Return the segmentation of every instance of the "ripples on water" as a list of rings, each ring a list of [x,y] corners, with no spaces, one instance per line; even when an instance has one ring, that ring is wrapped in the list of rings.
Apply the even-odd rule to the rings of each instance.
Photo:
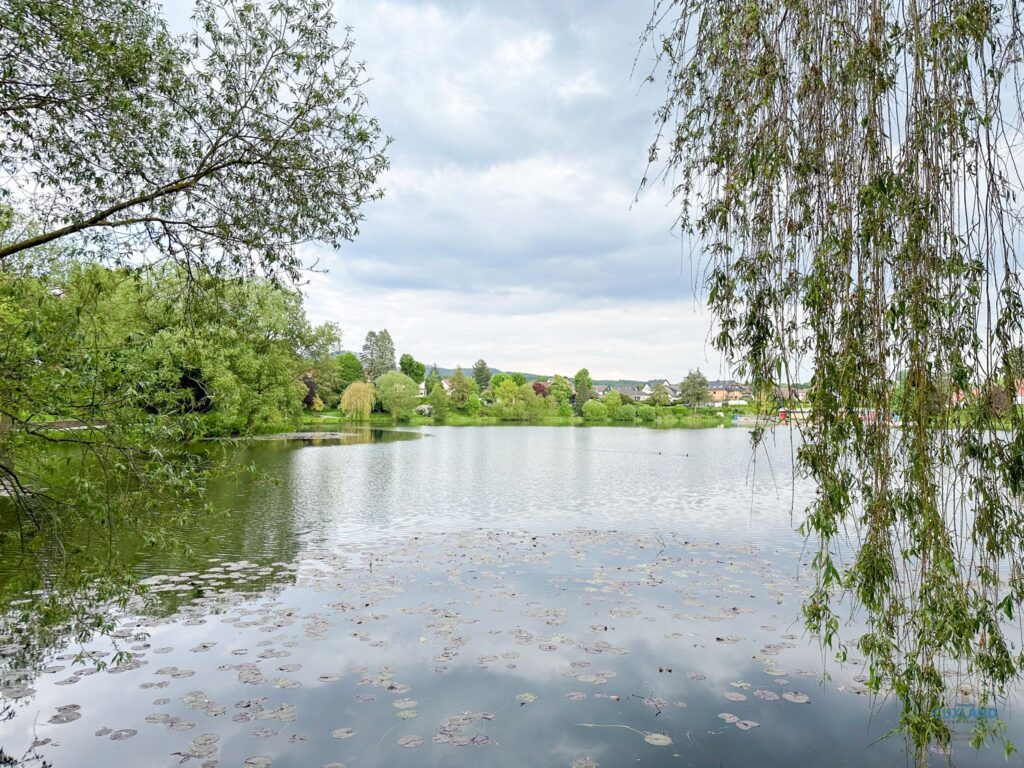
[[[876,741],[895,723],[893,708],[867,700],[857,662],[825,668],[817,646],[802,635],[799,601],[810,583],[798,564],[801,541],[791,532],[809,489],[790,480],[788,446],[779,446],[751,471],[748,437],[742,430],[686,431],[544,428],[428,428],[423,439],[351,445],[261,442],[246,451],[278,484],[223,484],[213,498],[235,511],[190,569],[143,561],[151,594],[120,616],[117,635],[82,648],[58,648],[41,669],[5,671],[2,694],[16,716],[0,726],[0,745],[17,756],[33,746],[55,766],[256,766],[537,765],[591,768],[598,765],[777,766],[832,764],[889,766],[905,762],[900,740]],[[1003,765],[1002,755],[956,748],[957,764]],[[132,650],[133,658],[115,664],[114,649]]]

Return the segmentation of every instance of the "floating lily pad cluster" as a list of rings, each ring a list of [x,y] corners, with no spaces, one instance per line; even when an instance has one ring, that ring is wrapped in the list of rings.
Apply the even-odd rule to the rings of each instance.
[[[218,563],[207,570],[147,579],[149,592],[184,598],[172,614],[141,612],[120,617],[113,650],[99,643],[82,654],[52,656],[40,670],[0,670],[1,694],[10,700],[57,697],[58,685],[75,684],[85,703],[50,707],[42,721],[67,733],[78,727],[114,742],[139,735],[136,743],[146,750],[161,728],[182,733],[175,757],[265,768],[280,754],[329,755],[316,765],[368,764],[367,754],[386,762],[390,750],[472,747],[499,749],[533,736],[538,723],[557,723],[580,750],[565,762],[575,768],[596,768],[603,739],[628,735],[637,750],[690,749],[706,734],[753,730],[791,705],[812,704],[811,694],[791,688],[790,676],[816,686],[820,672],[785,662],[804,645],[785,629],[794,625],[801,589],[799,573],[753,547],[706,544],[608,532],[583,531],[542,536],[488,532],[400,540],[304,553],[297,564]],[[123,697],[139,707],[136,722],[98,724],[103,686],[89,687],[113,673]],[[738,665],[747,679],[735,680],[716,671]],[[715,715],[713,702],[724,699],[736,710]],[[768,728],[741,738],[766,738]]]

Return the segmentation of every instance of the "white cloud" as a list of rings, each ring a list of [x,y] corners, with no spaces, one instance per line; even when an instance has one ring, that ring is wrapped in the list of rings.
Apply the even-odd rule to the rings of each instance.
[[[677,212],[666,188],[653,188],[635,205],[631,205],[644,168],[659,91],[641,88],[633,75],[638,37],[648,19],[649,6],[612,0],[567,4],[528,0],[514,4],[459,0],[337,0],[339,23],[353,26],[357,58],[367,61],[369,108],[394,140],[384,200],[367,206],[361,236],[336,254],[315,247],[305,254],[330,273],[313,275],[305,291],[313,318],[339,322],[346,331],[346,346],[359,349],[366,330],[389,327],[399,349],[440,365],[470,364],[481,355],[495,366],[541,373],[572,372],[585,365],[598,377],[679,377],[698,365],[711,375],[721,373],[717,355],[706,347],[711,319],[692,297],[693,275],[688,248],[669,232]],[[179,22],[187,17],[190,0],[168,0],[168,13]]]

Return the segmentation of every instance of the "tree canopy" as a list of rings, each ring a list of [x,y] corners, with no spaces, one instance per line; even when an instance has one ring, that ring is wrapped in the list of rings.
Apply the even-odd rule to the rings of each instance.
[[[474,364],[472,371],[472,375],[478,386],[478,391],[482,392],[490,387],[491,377],[490,370],[485,360],[479,358]]]
[[[417,383],[423,382],[425,371],[425,364],[416,360],[412,355],[407,353],[402,355],[399,361],[399,370]]]
[[[377,396],[382,406],[396,421],[408,419],[413,413],[418,401],[418,386],[411,378],[398,371],[389,371],[377,379],[375,383]]]
[[[706,378],[699,369],[689,371],[687,375],[680,384],[679,392],[683,402],[688,404],[694,408],[708,401],[710,396],[710,391],[708,382]]]
[[[363,368],[368,379],[374,381],[386,373],[396,369],[394,344],[390,334],[386,328],[378,332],[370,330],[366,336],[360,357]]]
[[[960,408],[961,394],[999,389],[1009,393],[1024,376],[1024,295],[1018,258],[1022,190],[1014,142],[1023,127],[1019,86],[1024,57],[1021,5],[953,0],[826,3],[819,0],[684,0],[658,3],[649,30],[667,88],[650,154],[652,171],[672,178],[683,229],[703,247],[709,304],[717,324],[713,343],[758,392],[812,378],[811,405],[796,460],[819,488],[803,525],[812,542],[817,585],[804,604],[808,627],[842,654],[840,599],[865,609],[868,630],[856,641],[874,691],[893,691],[904,704],[901,724],[921,758],[930,742],[948,745],[951,728],[935,714],[960,686],[977,692],[981,707],[999,698],[1020,675],[1022,660],[1003,621],[1016,614],[1024,598],[1024,532],[1020,525],[1024,487],[1024,413]],[[893,425],[893,381],[902,371],[901,422]],[[850,535],[855,555],[848,562],[836,559]],[[977,739],[995,723],[979,719]]]
[[[191,35],[172,36],[154,3],[144,0],[53,2],[46,0],[2,0],[0,4],[0,149],[4,201],[24,216],[7,221],[0,234],[0,259],[69,237],[88,240],[99,254],[122,260],[156,256],[243,273],[259,271],[296,277],[301,265],[295,246],[317,240],[336,246],[357,235],[362,203],[380,196],[376,178],[386,168],[385,141],[376,121],[365,114],[364,68],[353,60],[351,39],[334,44],[332,4],[326,0],[285,0],[268,5],[238,1],[197,0]]]

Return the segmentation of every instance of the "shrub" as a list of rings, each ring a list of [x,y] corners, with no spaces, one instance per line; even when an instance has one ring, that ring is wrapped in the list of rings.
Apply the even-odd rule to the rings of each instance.
[[[607,418],[607,407],[602,403],[595,400],[589,400],[584,403],[582,414],[585,420],[590,421],[605,421]]]
[[[623,404],[616,408],[613,413],[613,417],[615,421],[630,422],[634,421],[636,417],[636,408],[630,404]]]
[[[638,415],[641,420],[645,422],[651,422],[655,420],[656,416],[655,408],[649,405],[641,405],[638,409]]]

